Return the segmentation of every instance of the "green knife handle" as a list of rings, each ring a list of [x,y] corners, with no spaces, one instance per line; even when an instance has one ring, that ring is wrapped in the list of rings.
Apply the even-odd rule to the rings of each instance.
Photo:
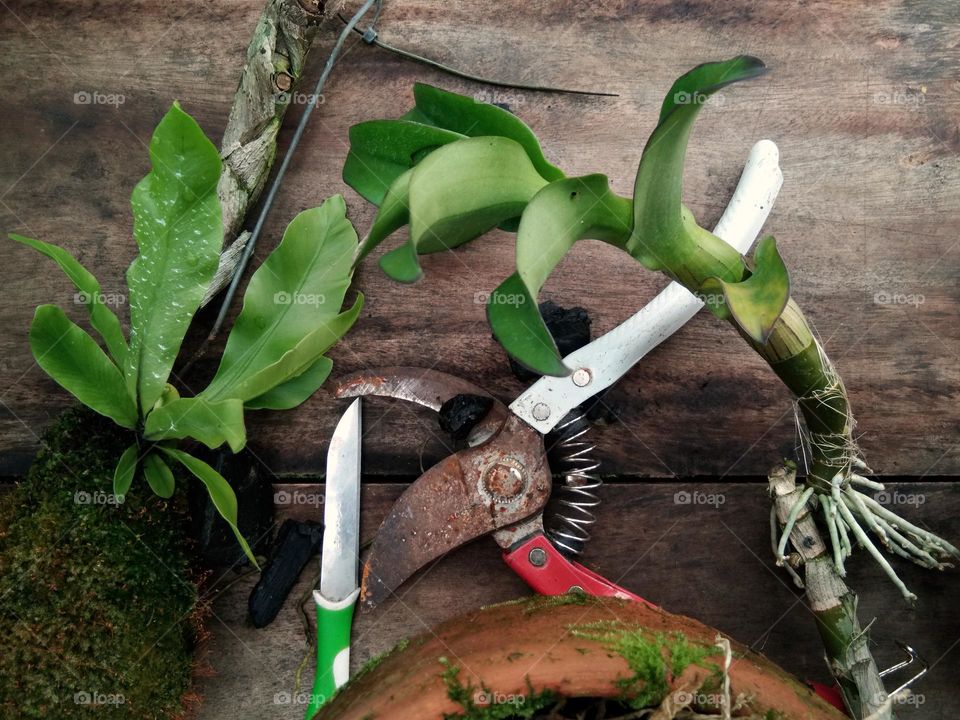
[[[335,602],[328,601],[319,591],[313,591],[317,609],[317,661],[315,679],[306,714],[306,720],[311,720],[323,704],[330,699],[339,687],[346,683],[349,676],[350,639],[352,622],[355,606],[359,593],[359,588],[343,601]]]

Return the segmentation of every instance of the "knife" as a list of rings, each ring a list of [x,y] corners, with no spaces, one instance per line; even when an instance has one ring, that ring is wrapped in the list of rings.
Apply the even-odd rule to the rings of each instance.
[[[349,677],[350,637],[354,609],[358,596],[360,473],[361,425],[360,398],[353,402],[340,419],[331,439],[327,457],[324,511],[324,533],[322,546],[320,588],[314,591],[317,613],[317,662],[315,679],[305,718],[309,720]]]

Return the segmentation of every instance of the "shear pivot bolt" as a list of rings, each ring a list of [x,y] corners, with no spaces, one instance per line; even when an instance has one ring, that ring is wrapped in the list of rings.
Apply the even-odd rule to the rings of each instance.
[[[585,368],[580,368],[575,371],[572,376],[572,380],[575,385],[579,387],[585,387],[591,382],[592,378],[591,372]]]
[[[514,458],[510,457],[505,457],[486,466],[481,474],[479,490],[489,501],[497,503],[508,503],[515,502],[522,498],[528,487],[529,480],[523,464]]]
[[[533,407],[533,417],[539,421],[544,421],[550,417],[550,407],[545,403],[540,402]]]
[[[542,548],[536,547],[530,550],[528,557],[530,564],[536,567],[541,567],[545,565],[547,560],[547,554]]]

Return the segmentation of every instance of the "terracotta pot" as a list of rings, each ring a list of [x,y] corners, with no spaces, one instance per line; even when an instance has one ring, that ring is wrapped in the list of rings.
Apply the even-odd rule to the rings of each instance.
[[[541,700],[546,705],[546,691],[556,698],[608,698],[628,701],[635,707],[677,705],[693,698],[702,712],[716,712],[722,693],[724,653],[716,644],[720,633],[694,620],[635,603],[573,595],[556,598],[537,597],[481,609],[446,622],[368,665],[322,709],[317,717],[326,720],[432,720],[446,717],[491,718],[489,703],[514,703],[519,710]],[[845,717],[776,665],[731,640],[730,696],[747,698],[746,703],[734,716],[784,717],[793,720],[837,720]],[[655,717],[673,718],[669,712]]]

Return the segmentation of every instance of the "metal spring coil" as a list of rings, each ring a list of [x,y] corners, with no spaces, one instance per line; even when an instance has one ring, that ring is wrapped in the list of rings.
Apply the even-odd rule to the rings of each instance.
[[[601,464],[592,457],[595,447],[586,437],[590,429],[590,425],[583,410],[575,409],[566,416],[546,439],[551,466],[563,476],[563,484],[559,485],[552,499],[545,530],[548,536],[561,552],[567,555],[578,555],[591,536],[588,528],[597,521],[593,511],[601,502],[595,491],[602,485],[602,480],[596,472]]]

